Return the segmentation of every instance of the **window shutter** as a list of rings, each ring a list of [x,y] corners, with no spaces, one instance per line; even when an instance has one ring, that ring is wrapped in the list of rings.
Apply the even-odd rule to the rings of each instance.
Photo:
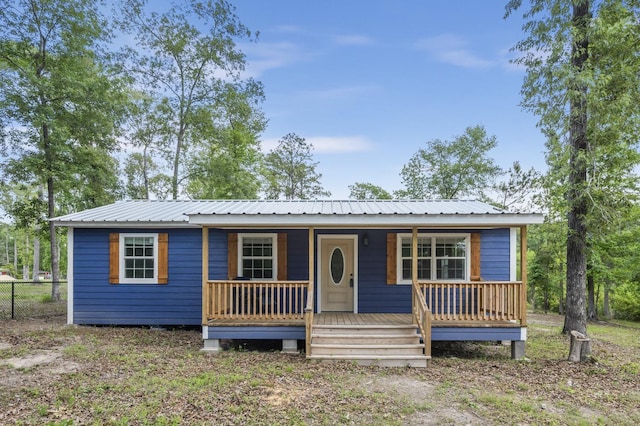
[[[387,284],[392,285],[397,284],[397,233],[388,233],[387,236]]]
[[[235,280],[238,275],[238,233],[228,233],[228,280]]]
[[[287,270],[288,272],[287,263],[287,233],[279,233],[277,239],[277,281],[287,281]]]
[[[109,284],[119,284],[119,259],[120,255],[119,250],[119,233],[110,233],[109,238],[109,254],[110,258],[109,271]]]
[[[480,254],[480,249],[481,233],[471,233],[471,266],[470,277],[471,281],[481,281]]]
[[[168,233],[159,233],[158,236],[158,284],[168,284]]]

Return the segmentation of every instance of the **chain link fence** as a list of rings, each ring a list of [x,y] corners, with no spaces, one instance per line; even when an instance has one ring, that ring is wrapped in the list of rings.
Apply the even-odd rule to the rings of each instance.
[[[0,320],[33,318],[64,314],[67,308],[66,294],[67,282],[60,282],[60,289],[61,301],[53,301],[51,297],[52,287],[53,283],[49,281],[36,282],[12,281],[0,281]]]

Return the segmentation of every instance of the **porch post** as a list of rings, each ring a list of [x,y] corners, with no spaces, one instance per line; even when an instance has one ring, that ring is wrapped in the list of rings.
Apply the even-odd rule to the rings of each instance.
[[[314,228],[310,226],[308,233],[308,249],[309,257],[308,261],[309,271],[309,283],[307,293],[307,305],[305,309],[305,351],[306,357],[310,357],[311,353],[311,341],[313,322],[315,293],[314,284],[314,267],[315,263],[314,238]]]
[[[521,315],[521,326],[527,326],[527,225],[520,226],[520,233],[521,245],[520,249],[521,267],[521,277],[522,285],[520,297]]]
[[[417,254],[418,246],[418,227],[413,227],[412,234],[412,284],[416,284],[418,279],[418,258]]]
[[[209,248],[208,227],[203,226],[202,231],[202,281],[203,285],[202,290],[202,324],[205,325],[207,324],[208,305],[210,297],[209,291],[209,287],[207,283],[209,276],[208,266],[209,260]]]

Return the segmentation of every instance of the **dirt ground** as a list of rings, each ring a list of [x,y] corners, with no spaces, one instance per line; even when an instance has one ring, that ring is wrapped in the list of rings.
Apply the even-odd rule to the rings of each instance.
[[[434,346],[434,357],[428,369],[387,369],[339,364],[316,364],[305,361],[304,355],[285,355],[269,350],[254,352],[233,351],[211,357],[199,351],[202,344],[199,330],[157,331],[139,328],[81,327],[65,326],[63,316],[45,319],[0,322],[0,407],[0,424],[335,424],[396,424],[419,425],[460,424],[636,424],[640,419],[640,357],[638,350],[594,341],[597,360],[587,364],[571,364],[560,358],[541,358],[518,362],[509,360],[509,347],[498,342],[491,344],[460,343]],[[530,339],[551,339],[549,345],[557,345],[557,329],[562,325],[560,316],[553,315],[530,315]],[[190,383],[187,391],[174,383],[185,377],[210,380],[206,371],[217,371],[221,379],[202,391]],[[149,387],[163,388],[161,403],[148,396]],[[215,407],[208,401],[214,388],[226,396],[218,395]],[[205,406],[219,414],[215,423],[203,411]]]

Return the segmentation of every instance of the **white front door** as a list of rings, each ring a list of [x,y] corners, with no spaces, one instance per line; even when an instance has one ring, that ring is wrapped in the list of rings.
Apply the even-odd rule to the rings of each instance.
[[[331,311],[354,312],[354,268],[355,260],[354,239],[350,237],[348,238],[339,238],[325,237],[320,240],[320,275],[321,311]]]

